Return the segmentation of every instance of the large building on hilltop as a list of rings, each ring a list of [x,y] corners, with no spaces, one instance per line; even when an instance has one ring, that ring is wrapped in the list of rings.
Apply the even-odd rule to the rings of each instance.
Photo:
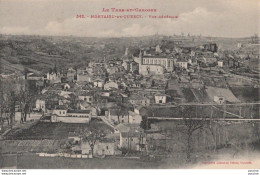
[[[142,60],[141,64],[144,65],[160,65],[164,67],[167,71],[172,71],[173,69],[173,65],[174,63],[173,58],[162,57],[156,56],[144,56],[140,59]]]
[[[139,63],[139,73],[142,74],[162,74],[166,71],[169,72],[173,71],[174,65],[174,60],[173,58],[169,58],[164,56],[154,56],[142,55],[142,54],[140,51],[139,57],[135,57],[134,61],[138,63]]]

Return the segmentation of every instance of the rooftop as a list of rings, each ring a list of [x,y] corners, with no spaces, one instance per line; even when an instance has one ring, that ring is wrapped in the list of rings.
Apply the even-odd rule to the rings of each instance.
[[[124,137],[137,137],[137,139],[140,135],[140,133],[138,132],[121,132],[121,136]]]
[[[69,113],[75,113],[88,114],[90,113],[90,110],[74,110],[70,109],[66,112]]]

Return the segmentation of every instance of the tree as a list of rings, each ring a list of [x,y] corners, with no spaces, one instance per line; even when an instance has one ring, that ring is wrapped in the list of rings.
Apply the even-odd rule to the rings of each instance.
[[[71,94],[70,95],[70,102],[69,107],[73,109],[77,109],[78,108],[77,104],[77,100],[78,100],[76,95],[73,93]]]
[[[129,122],[129,111],[128,113],[129,109],[128,105],[125,105],[121,103],[122,104],[118,104],[118,107],[120,108],[116,109],[116,114],[118,118],[118,123],[120,123],[120,116],[122,116],[127,115],[128,117],[128,124]]]
[[[140,124],[140,127],[145,130],[147,130],[151,129],[151,122],[149,121],[147,116],[142,116],[142,120]]]
[[[33,104],[32,105],[33,98],[33,94],[27,89],[29,88],[20,88],[20,89],[16,98],[20,103],[21,113],[21,123],[23,123],[27,118],[27,114],[30,114],[30,109]]]
[[[81,131],[81,137],[83,142],[88,142],[89,146],[90,146],[92,155],[94,154],[94,148],[97,141],[102,140],[105,136],[105,132],[103,130],[99,129],[96,127],[90,125],[89,128],[86,129]]]
[[[189,106],[185,106],[187,107],[182,107],[182,116],[183,120],[182,124],[184,127],[183,133],[186,135],[186,140],[187,144],[186,151],[186,156],[188,163],[191,159],[191,155],[193,150],[192,145],[192,137],[195,131],[200,130],[198,129],[203,129],[204,125],[204,121],[202,114],[201,114],[199,118],[198,115],[197,111],[198,111],[197,107]]]
[[[3,116],[6,111],[7,106],[6,103],[7,105],[6,100],[4,97],[4,94],[1,88],[0,95],[0,117],[1,127],[1,131],[5,130],[4,129],[4,120]]]
[[[15,110],[16,98],[15,91],[13,90],[11,90],[9,96],[9,105],[8,103],[9,109],[9,117],[8,117],[10,120],[11,130],[12,132],[14,122],[15,114]]]
[[[23,71],[25,78],[26,79],[27,79],[27,75],[29,72],[28,68],[24,68],[24,73]]]
[[[7,80],[5,81],[1,81],[0,84],[1,85],[0,92],[0,115],[1,129],[3,132],[4,128],[4,120],[6,119],[8,123],[8,125],[11,125],[11,130],[14,121],[15,111],[15,107],[16,99],[14,87],[12,81]],[[4,117],[5,114],[5,119]]]
[[[155,81],[153,80],[152,79],[151,87],[154,87],[155,85]]]
[[[56,75],[58,72],[57,67],[55,62],[55,65],[53,71]]]

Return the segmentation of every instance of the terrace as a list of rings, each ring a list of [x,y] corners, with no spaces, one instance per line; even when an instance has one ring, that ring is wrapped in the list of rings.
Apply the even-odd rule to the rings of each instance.
[[[6,137],[6,139],[11,140],[35,140],[50,139],[59,140],[63,139],[67,139],[70,132],[77,133],[81,130],[87,128],[91,125],[102,129],[107,133],[111,133],[113,130],[111,127],[107,126],[104,122],[96,120],[91,120],[90,124],[84,123],[63,123],[61,122],[57,123],[43,122],[39,122],[31,127],[27,129],[19,129],[15,131],[12,133],[10,132]]]

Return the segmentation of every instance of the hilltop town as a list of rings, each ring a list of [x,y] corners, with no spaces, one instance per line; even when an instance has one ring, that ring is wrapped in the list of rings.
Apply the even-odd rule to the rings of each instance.
[[[58,37],[54,38],[31,36],[6,36],[2,35],[1,44],[1,131],[0,149],[2,160],[16,160],[4,162],[1,167],[44,168],[49,167],[58,168],[69,162],[73,165],[69,168],[101,168],[110,167],[114,168],[173,167],[177,167],[208,160],[216,158],[217,154],[238,155],[245,149],[252,151],[259,150],[260,129],[259,124],[260,85],[259,72],[259,37],[240,39],[217,38],[197,36],[163,36],[157,35],[148,37],[116,39],[107,39]],[[50,164],[64,157],[65,163]],[[82,160],[91,163],[78,163]],[[108,165],[105,161],[114,160]],[[44,162],[37,166],[35,162]],[[113,165],[113,161],[119,162]]]

